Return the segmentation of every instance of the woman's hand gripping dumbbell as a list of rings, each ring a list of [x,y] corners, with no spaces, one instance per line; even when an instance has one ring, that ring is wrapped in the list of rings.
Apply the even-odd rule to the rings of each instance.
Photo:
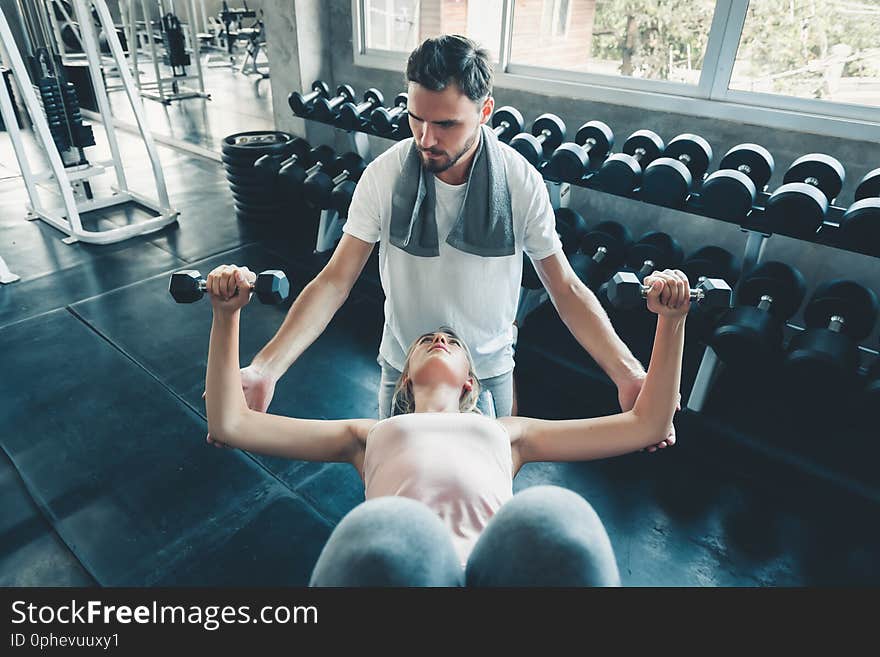
[[[183,270],[172,274],[168,290],[177,303],[192,303],[201,299],[206,292],[225,303],[234,303],[239,308],[245,305],[250,298],[250,294],[236,298],[240,287],[246,287],[249,292],[254,292],[263,304],[281,304],[288,298],[290,289],[289,281],[282,270],[267,270],[256,275],[247,268],[230,265],[223,265],[212,270],[207,279],[203,279],[198,270]]]
[[[655,272],[646,277],[643,284],[634,272],[618,272],[608,283],[608,299],[616,307],[627,309],[634,309],[648,299],[650,305],[650,294],[653,284],[658,280],[662,283],[669,280],[667,276],[673,276],[687,284],[687,277],[678,270],[664,270],[663,277],[659,276],[660,272]],[[696,301],[707,307],[729,307],[732,293],[730,287],[723,279],[705,278],[694,288],[687,288],[687,294],[681,293],[681,299],[676,298],[671,305],[676,308],[685,302]],[[681,291],[670,290],[667,284],[660,287],[660,302],[666,305],[668,294],[677,293]],[[654,313],[659,310],[651,309]]]

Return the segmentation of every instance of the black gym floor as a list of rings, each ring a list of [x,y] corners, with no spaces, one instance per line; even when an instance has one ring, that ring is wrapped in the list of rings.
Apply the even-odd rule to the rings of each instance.
[[[0,134],[0,254],[23,280],[0,288],[0,490],[0,584],[41,586],[304,585],[322,545],[339,519],[363,499],[362,483],[350,466],[286,461],[208,447],[202,393],[210,322],[208,302],[178,307],[166,292],[170,273],[183,267],[207,271],[223,261],[286,270],[297,293],[321,265],[303,252],[301,232],[237,222],[220,165],[159,147],[173,204],[181,211],[179,223],[161,232],[108,246],[64,245],[61,234],[43,223],[24,221],[25,192],[5,134]],[[515,490],[546,482],[572,488],[591,502],[608,528],[625,586],[727,586],[878,585],[878,501],[869,486],[852,485],[802,469],[742,442],[725,442],[687,413],[678,418],[679,446],[656,454],[639,453],[600,463],[527,465],[515,481]],[[272,412],[312,418],[375,416],[379,372],[375,360],[382,319],[381,298],[370,270],[324,334],[278,384]],[[597,378],[594,386],[571,390],[566,400],[540,383],[551,375],[558,383],[566,370],[524,347],[518,357],[521,412],[556,418],[578,403],[595,412],[611,412],[615,392]],[[244,313],[241,357],[246,363],[279,326],[290,302],[280,307],[251,304]],[[96,213],[87,225],[135,221],[139,213],[120,209]],[[122,134],[121,145],[135,172],[148,173],[138,143]],[[303,213],[294,209],[287,221],[295,222]]]

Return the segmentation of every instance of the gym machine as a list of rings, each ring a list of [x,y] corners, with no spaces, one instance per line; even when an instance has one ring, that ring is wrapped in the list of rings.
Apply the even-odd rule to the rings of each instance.
[[[127,17],[127,39],[129,43],[129,61],[137,87],[143,97],[168,105],[173,101],[196,97],[210,100],[210,94],[205,92],[199,40],[194,29],[197,16],[194,0],[186,0],[182,3],[186,13],[184,23],[175,12],[173,0],[158,0],[160,19],[158,23],[158,35],[155,31],[147,0],[120,0],[120,8]],[[153,80],[143,80],[140,65],[140,58],[144,37],[153,72]],[[157,44],[160,40],[164,48],[164,56],[159,55]],[[143,28],[139,29],[138,10],[143,18]],[[195,68],[195,75],[186,72],[188,65]],[[163,72],[162,66],[171,68],[171,76]],[[195,81],[195,87],[188,86],[187,81]]]
[[[51,28],[43,15],[30,3],[20,3],[21,19],[33,50],[26,64],[15,42],[5,13],[0,10],[0,43],[5,61],[9,64],[37,139],[42,145],[49,163],[49,171],[35,172],[29,158],[23,133],[16,119],[12,98],[5,85],[0,85],[0,109],[15,152],[29,198],[27,219],[40,219],[66,234],[65,243],[80,241],[101,244],[112,243],[156,231],[177,220],[178,212],[171,208],[156,148],[146,122],[144,110],[124,60],[124,54],[105,0],[73,0],[73,7],[80,27],[94,92],[112,160],[90,163],[84,150],[95,143],[91,126],[83,123],[76,92],[71,83],[66,80]],[[144,145],[150,159],[158,199],[149,198],[129,189],[112,119],[112,114],[103,79],[97,36],[92,16],[93,9],[107,37],[108,46],[119,71]],[[93,231],[82,228],[81,213],[132,202],[157,215],[145,221],[111,229]],[[111,169],[117,174],[111,193],[104,196],[94,196],[89,180]],[[61,206],[44,204],[37,187],[50,183],[62,199]]]

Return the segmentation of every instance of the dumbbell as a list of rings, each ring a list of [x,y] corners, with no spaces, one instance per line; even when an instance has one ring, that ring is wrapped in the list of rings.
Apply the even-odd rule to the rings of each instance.
[[[825,154],[816,153],[803,156],[794,161],[785,174],[782,185],[773,192],[766,202],[764,211],[759,219],[762,225],[771,231],[777,231],[794,237],[805,238],[813,236],[821,226],[826,216],[829,205],[841,191],[845,178],[845,170],[838,160]]]
[[[624,143],[621,153],[613,154],[608,157],[591,179],[596,188],[613,194],[624,195],[629,194],[640,186],[643,169],[663,153],[665,146],[663,140],[655,132],[648,130],[640,130],[631,134]]]
[[[624,309],[632,309],[641,306],[652,287],[643,285],[637,273],[622,271],[615,274],[609,281],[607,294],[610,303],[616,307]],[[705,278],[695,288],[690,288],[690,299],[706,307],[715,308],[725,308],[729,307],[732,294],[731,288],[723,279]]]
[[[524,130],[524,120],[521,113],[515,108],[511,106],[505,106],[495,110],[492,117],[492,122],[493,130],[500,141],[507,143],[516,135],[520,133]]]
[[[370,88],[364,92],[364,100],[360,103],[346,102],[340,107],[336,124],[341,128],[347,130],[357,130],[364,126],[365,120],[365,116],[383,104],[384,97],[380,90],[375,88]]]
[[[683,205],[695,182],[701,179],[708,169],[713,156],[710,144],[702,137],[692,134],[682,134],[671,140],[667,145],[662,157],[655,160],[646,167],[643,174],[640,193],[641,199],[654,204],[676,208]]]
[[[651,231],[644,234],[635,242],[631,244],[626,256],[625,265],[628,270],[635,272],[639,280],[642,280],[653,271],[676,268],[683,260],[683,250],[679,243],[667,233],[656,231]],[[606,281],[600,288],[598,295],[603,304],[607,306],[610,302],[608,295],[609,282]]]
[[[609,126],[600,121],[591,121],[582,125],[577,131],[574,142],[567,142],[560,145],[551,155],[548,168],[550,174],[562,181],[572,183],[578,182],[591,169],[596,169],[601,162],[605,160],[609,150],[614,146],[614,135]]]
[[[299,138],[295,138],[291,143],[285,154],[278,155],[274,154],[263,155],[256,160],[253,165],[255,176],[260,182],[266,185],[274,185],[277,179],[278,173],[281,167],[292,162],[301,161],[307,159],[311,150],[310,144],[305,139]]]
[[[279,189],[290,197],[294,197],[302,191],[302,187],[308,176],[321,168],[324,164],[332,162],[336,157],[334,149],[326,145],[321,145],[309,151],[307,157],[295,160],[289,160],[278,170],[278,179]]]
[[[763,191],[770,179],[774,170],[774,160],[772,154],[760,145],[748,143],[735,146],[726,153],[719,164],[719,169],[707,177],[701,188],[700,199],[707,215],[724,220],[738,223],[744,220],[755,204],[758,192]]]
[[[540,166],[542,159],[549,156],[562,142],[565,137],[566,128],[564,122],[557,116],[549,113],[545,113],[538,117],[532,125],[531,134],[523,132],[515,136],[510,140],[509,145],[526,158],[536,168]]]
[[[288,104],[295,115],[299,117],[306,117],[312,112],[315,101],[319,98],[329,98],[330,94],[330,88],[326,83],[320,80],[317,80],[312,83],[311,92],[304,95],[296,91],[292,92],[288,97]]]
[[[806,387],[820,390],[823,395],[853,392],[858,380],[858,369],[860,362],[858,343],[870,334],[876,321],[878,310],[878,298],[872,290],[854,281],[848,280],[832,280],[817,286],[804,310],[804,322],[807,328],[793,336],[788,346],[784,361],[785,372],[792,383],[800,389]]]
[[[768,261],[760,265],[741,281],[737,290],[735,307],[724,315],[708,340],[721,361],[732,365],[747,366],[776,365],[781,354],[784,322],[796,313],[805,296],[806,286],[803,275],[796,269],[782,262]]]
[[[319,169],[310,174],[303,183],[303,194],[306,201],[315,207],[323,209],[331,208],[331,196],[336,186],[346,182],[351,183],[351,193],[353,194],[354,186],[367,166],[361,156],[354,152],[347,152],[333,161],[325,164]]]
[[[259,274],[254,285],[249,288],[255,292],[260,302],[266,304],[280,304],[288,298],[290,290],[290,284],[284,272],[280,270],[266,270]],[[169,285],[169,292],[177,303],[192,303],[201,299],[206,291],[206,281],[197,270],[182,270],[172,274]]]
[[[691,281],[699,283],[705,278],[716,278],[725,280],[729,285],[735,285],[739,277],[740,269],[735,257],[730,251],[717,246],[708,245],[700,248],[685,259],[679,267]],[[704,339],[716,325],[719,318],[720,308],[709,308],[698,305],[689,311],[686,339],[691,341]]]
[[[330,99],[319,97],[314,102],[312,111],[310,116],[320,121],[331,123],[333,122],[338,112],[338,108],[344,103],[354,101],[355,97],[354,89],[349,85],[340,85],[336,91],[337,95]]]
[[[855,193],[855,201],[845,212],[840,222],[841,240],[843,246],[856,248],[860,251],[875,256],[880,256],[880,167],[866,174],[858,184]]]
[[[556,231],[560,238],[564,254],[569,258],[576,252],[583,237],[587,233],[588,227],[582,215],[576,211],[569,208],[558,208],[554,210]],[[523,252],[523,267],[522,286],[528,289],[540,289],[542,286],[530,258]]]
[[[388,109],[384,107],[377,107],[370,113],[370,122],[375,133],[382,135],[386,135],[394,131],[397,126],[399,121],[406,117],[405,113],[407,109],[408,99],[408,94],[404,92],[397,95],[394,101],[394,107]]]
[[[594,289],[604,282],[612,272],[623,265],[625,261],[626,252],[632,241],[632,236],[628,228],[615,221],[603,221],[585,233],[580,243],[578,252],[568,257],[573,270],[587,287]]]

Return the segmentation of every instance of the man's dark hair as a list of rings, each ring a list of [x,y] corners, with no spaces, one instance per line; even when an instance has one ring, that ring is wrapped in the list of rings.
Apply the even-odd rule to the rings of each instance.
[[[474,41],[459,35],[443,35],[427,39],[411,53],[408,60],[406,73],[407,81],[416,83],[432,91],[443,91],[451,82],[455,83],[466,96],[473,101],[478,101],[492,93],[492,71],[488,51],[478,46]]]

